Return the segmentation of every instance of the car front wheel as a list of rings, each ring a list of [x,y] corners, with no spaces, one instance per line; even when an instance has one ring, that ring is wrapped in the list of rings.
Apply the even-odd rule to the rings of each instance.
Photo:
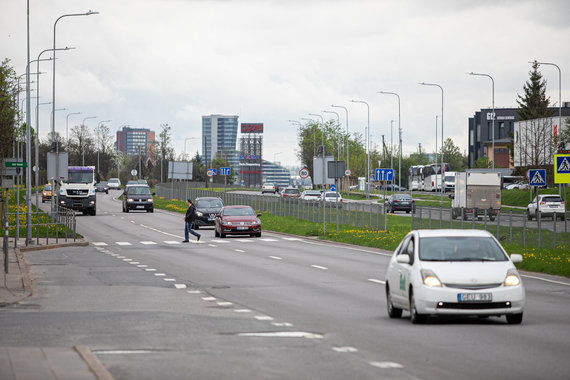
[[[529,210],[527,210],[527,218],[528,220],[532,220],[532,216]]]
[[[510,314],[506,315],[507,323],[510,324],[521,324],[522,322],[523,317],[523,313],[519,313],[517,314]]]
[[[390,290],[388,285],[386,285],[386,292],[387,312],[389,317],[393,319],[400,318],[402,315],[402,309],[397,308],[393,306]]]
[[[422,324],[426,322],[426,316],[419,313],[417,310],[415,303],[415,298],[413,292],[410,295],[410,308],[411,320],[412,324]]]

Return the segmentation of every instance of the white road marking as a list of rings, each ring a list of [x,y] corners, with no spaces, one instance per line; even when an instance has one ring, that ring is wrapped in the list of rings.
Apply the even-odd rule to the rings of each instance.
[[[251,310],[247,309],[235,309],[234,312],[239,313],[248,313],[252,312]]]
[[[214,239],[210,240],[211,242],[218,243],[226,244],[230,242],[229,241],[218,239]]]
[[[134,224],[136,224],[136,222],[132,220],[130,222]]]
[[[257,239],[259,240],[267,242],[274,242],[278,241],[278,239],[266,238],[259,238],[261,239]]]
[[[278,327],[292,327],[293,325],[293,324],[286,322],[273,322],[272,325]]]
[[[311,267],[312,267],[323,270],[327,270],[329,268],[317,265],[311,265]]]
[[[153,275],[158,276],[162,277],[167,275],[164,273],[156,273]]]
[[[177,279],[169,278],[164,278],[163,280],[167,282],[175,282],[176,280]]]
[[[186,284],[174,284],[175,288],[178,289],[185,289],[187,287]]]
[[[324,337],[320,334],[316,334],[307,332],[262,332],[258,333],[242,333],[238,334],[239,336],[252,337],[267,337],[288,338],[298,338],[317,339],[321,339]]]
[[[123,261],[128,262],[132,261],[132,259],[125,258],[124,260],[123,258]]]
[[[126,257],[124,256],[116,255],[118,256],[114,256],[119,259],[123,259]]]
[[[92,244],[95,246],[107,246],[107,243],[103,242],[93,242]]]
[[[281,239],[285,240],[292,241],[301,241],[302,239],[294,237],[284,237]]]
[[[238,239],[233,239],[233,240],[244,243],[251,243],[254,241],[250,239],[240,238],[236,238]]]
[[[234,304],[231,302],[218,302],[216,303],[220,306],[230,306]]]
[[[321,246],[337,248],[341,248],[347,250],[362,252],[373,253],[373,254],[385,256],[390,257],[394,254],[392,253],[386,253],[368,250],[366,249],[357,248],[347,245],[342,245],[344,246],[339,245],[323,243],[321,243],[314,241],[304,240],[303,242],[307,244],[317,245]]]
[[[202,241],[191,240],[190,243],[195,244],[206,244],[204,243],[206,242]]]
[[[181,241],[164,241],[165,245],[166,244],[172,245],[181,244]]]
[[[217,245],[213,244],[208,244],[208,246],[213,247],[217,247]]]
[[[282,260],[282,258],[281,257],[273,256],[268,256],[271,258],[277,260]]]
[[[358,352],[358,349],[355,348],[350,346],[344,346],[342,347],[333,347],[333,350],[337,352],[348,353]]]
[[[244,250],[236,249],[234,250],[237,252],[244,253],[245,251]]]
[[[133,245],[129,242],[116,242],[117,245],[124,246],[128,246]]]
[[[188,290],[187,293],[192,294],[200,294],[203,293],[199,290]]]
[[[141,241],[141,244],[146,245],[156,245],[157,243],[153,241]]]
[[[387,368],[404,368],[404,366],[398,363],[386,361],[382,362],[370,362],[370,366],[371,365],[375,367],[386,369]]]
[[[570,283],[567,283],[559,281],[552,280],[540,277],[523,274],[521,274],[521,277],[525,277],[543,281],[557,284],[561,285],[570,286]]]
[[[259,315],[260,316],[255,316],[254,318],[260,321],[268,321],[273,320],[275,319],[269,316]]]
[[[207,297],[202,297],[202,300],[207,301],[214,301],[217,299],[214,297],[210,297],[211,296]]]
[[[156,269],[152,268],[146,268],[145,271],[152,272],[156,271]]]
[[[178,238],[182,238],[182,236],[177,235],[162,231],[158,229],[149,226],[143,225],[145,224],[140,224],[141,227],[149,229],[154,231],[157,232],[161,233],[165,235]]]
[[[385,284],[385,281],[374,279],[368,279],[368,281],[380,284]]]
[[[140,264],[140,263],[136,261],[131,261],[133,262],[129,262],[129,264],[135,265]]]
[[[149,266],[142,264],[141,265],[137,265],[137,267],[142,268],[146,268]]]

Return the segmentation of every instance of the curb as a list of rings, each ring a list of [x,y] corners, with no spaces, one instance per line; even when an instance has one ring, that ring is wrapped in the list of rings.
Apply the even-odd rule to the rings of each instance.
[[[83,345],[73,346],[73,347],[77,352],[86,364],[87,366],[93,373],[98,380],[112,380],[114,379],[110,372],[106,369],[100,361],[95,354],[93,354],[89,347]]]
[[[18,251],[25,252],[43,250],[58,248],[68,247],[79,246],[88,246],[89,244],[88,242],[84,241],[77,241],[75,242],[61,243],[44,245],[40,245],[24,247],[17,248]]]

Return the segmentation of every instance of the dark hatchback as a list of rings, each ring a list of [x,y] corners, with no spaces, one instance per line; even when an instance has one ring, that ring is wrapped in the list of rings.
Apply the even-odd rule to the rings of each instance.
[[[104,181],[103,181],[96,183],[95,188],[96,192],[105,192],[107,195],[109,190],[108,183]]]
[[[196,213],[195,218],[193,222],[193,229],[199,229],[199,227],[208,226],[215,226],[215,218],[219,215],[220,211],[224,205],[222,199],[217,197],[201,197],[195,199]]]
[[[127,213],[131,210],[142,210],[153,213],[154,209],[153,198],[154,193],[151,193],[150,187],[142,185],[132,185],[125,188],[123,195],[123,200],[122,204],[123,208],[123,212],[127,212]]]
[[[385,203],[386,210],[390,213],[394,213],[394,211],[404,211],[409,214],[410,212],[415,213],[415,202],[410,194],[393,194],[388,197]]]

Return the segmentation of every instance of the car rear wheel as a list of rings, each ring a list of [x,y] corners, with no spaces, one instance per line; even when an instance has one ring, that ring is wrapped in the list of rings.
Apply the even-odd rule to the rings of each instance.
[[[520,313],[516,314],[508,314],[506,315],[507,323],[510,324],[521,324],[523,317],[523,313]]]
[[[532,220],[532,216],[529,210],[527,210],[527,218],[528,220]]]
[[[411,292],[410,297],[410,308],[411,320],[412,324],[421,324],[425,323],[426,319],[426,316],[418,312],[415,303],[415,298],[413,292]]]
[[[390,290],[388,284],[386,286],[386,292],[387,312],[389,317],[394,319],[399,318],[401,318],[402,314],[402,309],[397,308],[393,306]]]

